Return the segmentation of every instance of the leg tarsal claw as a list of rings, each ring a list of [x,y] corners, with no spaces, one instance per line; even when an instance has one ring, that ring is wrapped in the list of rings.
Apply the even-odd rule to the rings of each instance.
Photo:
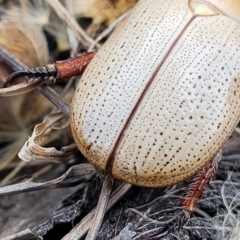
[[[22,77],[27,77],[29,81],[30,78],[38,79],[36,78],[49,79],[56,79],[58,72],[56,68],[52,64],[44,67],[40,67],[17,71],[8,76],[3,86],[4,88],[6,87],[10,87],[17,78]]]

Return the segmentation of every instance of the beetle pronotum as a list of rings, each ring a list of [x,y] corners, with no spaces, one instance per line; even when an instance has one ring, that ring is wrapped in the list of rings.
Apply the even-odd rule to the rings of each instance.
[[[201,169],[212,159],[216,156],[238,122],[240,115],[240,82],[240,37],[240,2],[236,0],[229,1],[205,0],[190,1],[186,0],[140,0],[130,15],[117,29],[106,43],[94,57],[80,80],[72,101],[71,114],[71,128],[76,143],[80,150],[89,161],[108,176],[136,185],[150,187],[158,187],[171,185],[190,177]],[[66,67],[69,62],[54,64],[54,75],[62,77],[80,72],[78,62],[69,73]],[[14,74],[15,78],[18,74],[35,75],[34,69],[30,72],[22,72]],[[48,76],[47,72],[39,74]],[[9,82],[13,81],[11,76]]]

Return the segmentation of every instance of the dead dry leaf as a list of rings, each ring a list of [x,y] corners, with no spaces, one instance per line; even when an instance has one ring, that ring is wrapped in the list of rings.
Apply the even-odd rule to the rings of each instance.
[[[55,127],[59,129],[67,127],[66,121],[69,121],[63,113],[57,112],[58,113],[53,113],[47,116],[42,123],[36,125],[31,136],[20,151],[18,155],[21,159],[27,162],[38,160],[44,160],[67,161],[73,159],[76,152],[77,148],[75,144],[71,144],[63,147],[59,150],[54,147],[47,148],[40,146],[42,145],[51,139],[52,139],[52,135],[51,131],[55,129]],[[65,120],[63,123],[59,122]]]

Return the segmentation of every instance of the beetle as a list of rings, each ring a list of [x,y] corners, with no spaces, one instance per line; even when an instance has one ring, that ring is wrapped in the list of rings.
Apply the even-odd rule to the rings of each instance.
[[[161,187],[175,184],[188,178],[203,168],[209,161],[215,157],[234,129],[240,117],[240,2],[236,0],[229,1],[225,0],[140,0],[130,15],[120,25],[94,57],[87,67],[79,82],[72,100],[71,111],[71,128],[74,139],[79,149],[92,164],[107,175],[119,180],[135,185],[147,187]],[[61,68],[61,64],[37,73],[41,75],[63,77],[57,71]],[[31,75],[37,74],[35,70],[27,72]]]
[[[195,174],[210,160],[217,154],[237,124],[240,116],[240,54],[240,26],[238,22],[220,13],[224,13],[225,8],[218,8],[209,1],[199,1],[203,4],[193,1],[182,0],[166,1],[153,0],[149,1],[141,1],[123,25],[110,38],[92,60],[81,79],[73,96],[71,111],[71,128],[76,143],[82,153],[94,166],[117,179],[136,185],[150,187],[159,187],[171,185],[181,181]],[[240,20],[240,3],[237,11]],[[227,5],[227,0],[221,2]]]

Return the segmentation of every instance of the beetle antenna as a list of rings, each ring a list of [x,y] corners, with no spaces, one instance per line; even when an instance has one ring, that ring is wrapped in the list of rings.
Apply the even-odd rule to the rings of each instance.
[[[37,79],[36,78],[48,79],[47,78],[54,80],[57,78],[58,72],[57,68],[52,64],[47,65],[49,66],[33,68],[24,70],[16,71],[9,75],[5,82],[3,86],[3,88],[11,86],[16,79],[20,77],[25,77]]]

